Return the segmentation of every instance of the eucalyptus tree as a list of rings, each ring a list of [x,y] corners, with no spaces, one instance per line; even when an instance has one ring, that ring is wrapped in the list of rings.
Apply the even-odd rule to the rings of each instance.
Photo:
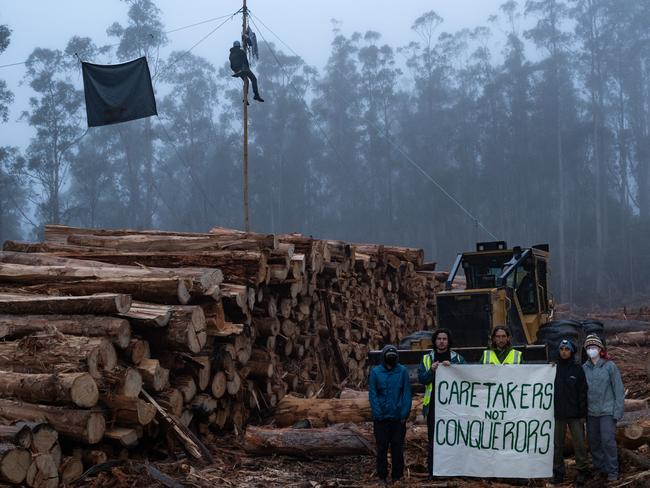
[[[137,227],[152,227],[155,210],[155,186],[154,149],[156,136],[150,117],[140,121],[135,121],[122,124],[119,131],[123,146],[123,177],[128,196],[131,219],[129,225]],[[122,0],[129,5],[127,24],[124,26],[117,22],[113,23],[107,30],[107,34],[118,39],[119,43],[116,50],[118,60],[126,61],[139,57],[145,56],[152,72],[152,76],[155,81],[166,66],[160,56],[160,48],[165,46],[168,41],[161,19],[161,11],[152,0]]]

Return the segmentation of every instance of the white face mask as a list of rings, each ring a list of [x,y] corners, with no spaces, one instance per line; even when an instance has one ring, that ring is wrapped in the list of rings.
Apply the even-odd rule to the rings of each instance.
[[[586,352],[591,359],[597,358],[599,355],[599,348],[595,347],[589,347]]]

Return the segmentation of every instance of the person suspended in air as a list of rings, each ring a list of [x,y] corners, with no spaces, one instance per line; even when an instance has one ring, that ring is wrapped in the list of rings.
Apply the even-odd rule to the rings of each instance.
[[[253,99],[260,102],[264,102],[259,93],[257,79],[253,72],[251,71],[245,50],[242,49],[240,41],[234,41],[233,46],[230,50],[229,60],[231,68],[233,72],[233,77],[238,77],[244,80],[248,79],[251,82],[254,95]]]

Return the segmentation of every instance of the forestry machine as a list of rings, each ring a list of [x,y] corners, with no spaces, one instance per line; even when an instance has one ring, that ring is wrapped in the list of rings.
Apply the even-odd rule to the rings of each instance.
[[[526,248],[516,247],[508,248],[505,241],[477,243],[475,251],[457,254],[443,291],[436,294],[436,325],[451,330],[453,341],[453,349],[462,354],[468,362],[478,362],[483,351],[489,342],[492,329],[498,325],[507,325],[512,333],[512,344],[523,353],[525,362],[547,362],[546,345],[535,345],[540,327],[553,319],[553,301],[548,290],[549,260],[549,246],[545,244]],[[416,366],[431,348],[432,331],[419,331],[406,337],[400,344],[399,360],[402,364]],[[456,287],[455,280],[462,268],[465,278],[465,288]],[[371,355],[373,362],[378,359],[373,351]]]

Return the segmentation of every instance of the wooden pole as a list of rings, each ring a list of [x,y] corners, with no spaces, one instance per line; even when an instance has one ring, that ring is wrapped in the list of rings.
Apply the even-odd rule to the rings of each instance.
[[[247,77],[243,77],[244,84],[243,87],[243,170],[243,192],[244,214],[244,226],[246,232],[250,232],[249,211],[248,170],[248,92],[249,82]],[[242,49],[246,50],[247,25],[248,21],[247,16],[247,7],[246,0],[243,0],[242,19]]]

